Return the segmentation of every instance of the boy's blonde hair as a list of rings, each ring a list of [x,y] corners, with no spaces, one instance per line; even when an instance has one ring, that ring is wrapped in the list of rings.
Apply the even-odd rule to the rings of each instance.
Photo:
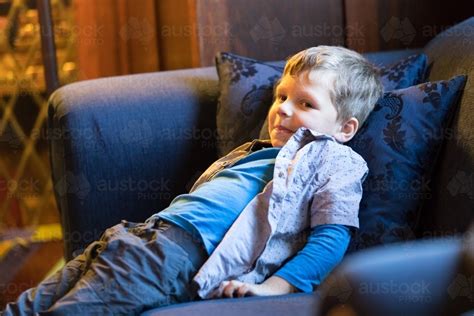
[[[302,51],[292,56],[287,62],[284,69],[283,75],[297,76],[306,71],[323,70],[328,70],[334,72],[335,76],[331,95],[331,100],[335,106],[338,113],[338,120],[342,122],[352,117],[357,118],[360,127],[367,118],[377,101],[381,96],[383,92],[383,87],[380,81],[378,69],[366,60],[363,56],[356,52],[342,47],[332,46],[317,46]]]

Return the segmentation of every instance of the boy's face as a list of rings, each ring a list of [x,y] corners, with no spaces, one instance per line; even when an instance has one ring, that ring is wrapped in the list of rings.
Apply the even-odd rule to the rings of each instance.
[[[345,141],[339,138],[343,124],[337,120],[338,113],[330,97],[330,93],[333,88],[334,73],[327,71],[319,71],[305,72],[297,76],[284,75],[281,80],[276,89],[274,102],[268,114],[268,125],[271,142],[274,147],[282,147],[299,127],[305,127],[315,131],[333,136],[341,142]]]

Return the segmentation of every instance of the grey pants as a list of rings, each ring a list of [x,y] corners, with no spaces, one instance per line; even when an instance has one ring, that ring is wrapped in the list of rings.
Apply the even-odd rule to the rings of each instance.
[[[43,281],[36,287],[23,292],[16,302],[8,304],[3,314],[7,315],[32,315],[36,313],[43,315],[128,315],[138,314],[145,310],[175,303],[191,301],[197,299],[196,290],[190,281],[208,256],[201,242],[194,240],[192,236],[180,228],[153,217],[143,223],[138,224],[125,221],[106,230],[100,240],[90,244],[83,253],[67,263],[65,267],[49,278]]]

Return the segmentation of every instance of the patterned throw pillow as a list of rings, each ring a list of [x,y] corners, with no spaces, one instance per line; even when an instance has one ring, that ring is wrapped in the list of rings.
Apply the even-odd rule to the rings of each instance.
[[[284,68],[285,62],[273,63],[267,63],[227,53],[218,53],[216,57],[216,66],[219,78],[219,84],[220,94],[217,109],[217,118],[218,152],[219,156],[223,156],[236,147],[248,141],[258,137],[261,128],[266,118],[268,110],[272,103],[273,93],[273,87],[275,83],[280,77]]]
[[[262,62],[229,53],[218,53],[216,57],[216,65],[219,78],[220,95],[217,112],[218,153],[221,157],[240,144],[255,138],[268,138],[268,132],[266,126],[266,115],[272,103],[274,83],[280,78],[286,61],[274,62]],[[381,68],[382,82],[386,91],[408,87],[423,82],[426,66],[426,57],[423,53],[408,57],[387,68]]]
[[[417,55],[412,55],[405,58],[388,67],[381,67],[380,70],[381,81],[385,91],[388,91],[405,88],[424,82],[427,68],[427,58],[425,54],[415,54]]]
[[[403,89],[386,92],[376,105],[373,111],[354,138],[347,144],[362,156],[368,162],[369,174],[363,185],[363,195],[359,212],[360,228],[350,245],[348,252],[380,244],[414,239],[419,215],[419,209],[424,198],[429,198],[431,173],[442,142],[445,129],[453,114],[458,98],[466,80],[466,76],[457,76],[448,81],[429,82]]]

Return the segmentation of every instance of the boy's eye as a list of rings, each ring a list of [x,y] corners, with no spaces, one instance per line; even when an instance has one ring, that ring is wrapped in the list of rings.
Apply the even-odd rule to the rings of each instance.
[[[302,105],[306,108],[314,108],[312,109],[316,108],[311,104],[308,102],[302,102]]]
[[[278,101],[283,102],[288,98],[284,95],[279,94],[278,96],[277,94],[277,99]]]

